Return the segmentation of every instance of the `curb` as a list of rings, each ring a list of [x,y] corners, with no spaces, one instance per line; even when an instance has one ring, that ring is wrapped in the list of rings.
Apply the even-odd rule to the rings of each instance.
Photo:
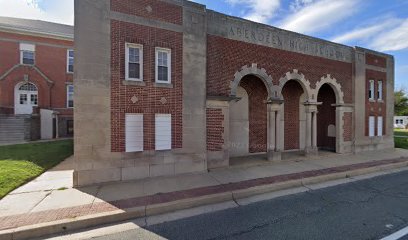
[[[131,219],[157,215],[200,206],[219,203],[229,201],[235,201],[239,199],[247,198],[253,196],[286,189],[298,187],[305,185],[315,184],[335,180],[384,171],[400,168],[408,166],[408,161],[403,162],[387,164],[359,169],[346,171],[338,173],[329,173],[329,174],[270,184],[252,187],[245,189],[237,190],[191,198],[141,207],[129,208],[125,210],[118,210],[102,213],[50,222],[31,225],[0,231],[0,240],[20,240],[55,234],[61,234],[76,230],[82,229],[95,226],[123,221]]]

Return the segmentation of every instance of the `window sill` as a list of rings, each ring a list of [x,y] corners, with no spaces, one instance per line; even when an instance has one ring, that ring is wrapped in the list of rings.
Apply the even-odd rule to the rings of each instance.
[[[169,83],[161,83],[155,82],[154,85],[155,87],[164,88],[173,88],[173,84]]]
[[[369,102],[374,103],[377,101],[373,99],[369,99]]]
[[[122,83],[123,85],[138,86],[146,86],[146,83],[142,81],[130,80],[123,80]]]

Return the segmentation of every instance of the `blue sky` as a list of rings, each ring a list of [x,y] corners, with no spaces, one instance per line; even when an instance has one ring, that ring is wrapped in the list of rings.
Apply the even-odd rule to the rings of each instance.
[[[396,88],[405,87],[408,91],[408,52],[408,0],[193,0],[205,5],[210,9],[227,14],[244,18],[301,33],[352,46],[359,46],[385,52],[395,56],[396,64]],[[0,0],[0,16],[10,16],[45,20],[68,24],[73,24],[73,0]]]

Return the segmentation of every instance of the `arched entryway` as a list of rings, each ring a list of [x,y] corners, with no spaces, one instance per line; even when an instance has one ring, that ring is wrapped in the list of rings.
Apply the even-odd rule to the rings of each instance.
[[[18,84],[17,84],[15,88],[15,114],[32,114],[33,110],[33,107],[38,106],[38,88],[33,83],[27,82],[23,82]]]
[[[263,81],[258,77],[254,75],[245,75],[240,81],[236,91],[237,101],[231,103],[230,108],[230,156],[232,157],[243,156],[251,154],[267,152],[268,125],[267,122],[267,105],[268,91]]]
[[[318,92],[317,101],[322,104],[318,106],[317,123],[317,145],[319,149],[327,150],[336,152],[336,109],[335,105],[336,101],[336,97],[335,93],[330,85],[326,83],[321,86]]]
[[[304,146],[304,142],[300,141],[302,140],[301,136],[304,131],[304,109],[303,104],[305,101],[305,94],[303,89],[301,85],[298,81],[294,80],[289,80],[284,84],[282,91],[282,96],[284,101],[283,108],[284,116],[283,120],[284,128],[284,150],[301,150]]]

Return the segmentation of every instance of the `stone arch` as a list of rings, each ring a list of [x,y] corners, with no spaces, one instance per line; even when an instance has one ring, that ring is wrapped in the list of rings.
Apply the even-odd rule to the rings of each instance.
[[[266,70],[263,68],[258,68],[257,64],[253,63],[250,67],[246,65],[241,68],[241,71],[237,71],[234,75],[234,79],[230,84],[230,90],[231,88],[230,96],[234,96],[235,97],[237,93],[237,89],[242,78],[248,75],[253,75],[259,78],[263,82],[268,93],[268,98],[272,98],[272,92],[273,80],[271,76],[267,74]]]
[[[338,81],[329,74],[326,74],[328,75],[322,77],[321,80],[316,83],[316,86],[314,90],[314,94],[316,97],[317,99],[317,96],[321,87],[325,84],[328,84],[333,90],[335,94],[336,98],[336,104],[343,104],[344,102],[344,94],[341,89],[341,84],[337,82]]]
[[[283,88],[288,81],[293,80],[297,81],[302,87],[306,96],[306,101],[307,101],[311,102],[312,98],[312,91],[310,85],[310,83],[301,72],[300,74],[297,69],[295,69],[291,72],[287,72],[284,77],[282,77],[279,81],[279,86],[274,88],[277,94],[277,97],[283,100],[283,97],[282,92]]]

